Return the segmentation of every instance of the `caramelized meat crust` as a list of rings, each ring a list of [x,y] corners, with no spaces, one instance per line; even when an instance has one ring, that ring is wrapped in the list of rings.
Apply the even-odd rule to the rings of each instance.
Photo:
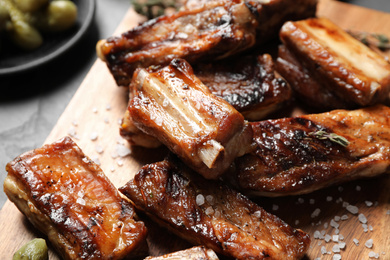
[[[129,88],[132,94],[128,109],[130,113],[131,119],[137,128],[150,135],[155,137],[183,160],[192,168],[207,178],[214,179],[221,175],[231,164],[235,158],[244,154],[251,148],[252,136],[252,131],[249,124],[240,113],[224,100],[213,95],[207,87],[194,75],[191,67],[186,61],[175,59],[170,65],[156,70],[148,69],[138,69]]]
[[[178,12],[168,16],[162,16],[146,22],[122,35],[99,41],[97,45],[97,54],[108,66],[118,85],[128,86],[136,68],[141,67],[145,68],[152,65],[167,65],[172,59],[177,58],[185,59],[192,64],[199,61],[220,59],[228,57],[275,38],[284,22],[291,20],[304,19],[315,15],[317,0],[301,0],[297,1],[283,0],[260,1],[240,0],[215,0],[211,1],[190,1]]]
[[[238,259],[300,259],[308,248],[311,240],[308,235],[302,231],[294,229],[275,216],[267,212],[259,206],[219,181],[206,180],[192,171],[183,164],[170,158],[164,161],[144,166],[137,174],[134,179],[129,182],[119,190],[134,202],[138,209],[145,212],[154,220],[183,238],[196,245],[200,244],[212,249],[216,252]]]
[[[36,227],[46,235],[61,256],[65,259],[120,259],[126,257],[145,255],[147,249],[146,244],[146,229],[143,222],[135,220],[136,215],[131,204],[124,199],[98,166],[85,156],[80,149],[70,138],[67,137],[56,142],[23,154],[7,164],[6,168],[8,175],[4,183],[4,190],[9,198],[30,221]]]
[[[347,104],[352,103],[357,107],[374,105],[383,102],[388,96],[390,89],[390,64],[382,57],[354,38],[330,21],[324,18],[314,18],[295,22],[288,22],[284,24],[280,32],[280,37],[283,43],[286,47],[302,64],[318,82],[321,86],[336,96],[341,100],[345,100]],[[307,90],[303,95],[309,93]]]
[[[137,27],[119,36],[100,41],[97,47],[98,56],[106,62],[118,85],[128,85],[136,68],[141,67],[145,68],[151,65],[167,65],[173,58],[183,58],[190,62],[205,58],[210,59],[222,58],[250,48],[255,42],[255,35],[256,21],[244,3],[237,1],[216,2],[201,9],[197,8],[178,12],[169,16],[164,16],[148,21]]]
[[[289,84],[275,73],[274,65],[272,58],[268,53],[257,57],[253,56],[248,56],[209,63],[202,63],[194,65],[194,73],[210,90],[215,95],[224,99],[242,114],[249,120],[261,120],[271,113],[282,107],[285,102],[291,99],[291,90]]]
[[[295,93],[295,97],[301,102],[313,108],[322,110],[341,109],[351,108],[355,106],[355,104],[339,97],[333,93],[333,91],[322,86],[321,81],[307,69],[296,58],[285,46],[281,45],[279,48],[278,57],[276,61],[276,69],[290,85]]]
[[[253,195],[280,196],[308,193],[325,187],[363,177],[371,177],[388,172],[390,165],[390,108],[379,105],[374,107],[351,111],[340,110],[319,114],[306,115],[293,118],[278,119],[252,123],[256,145],[255,151],[236,160],[236,178],[233,182],[245,193]]]

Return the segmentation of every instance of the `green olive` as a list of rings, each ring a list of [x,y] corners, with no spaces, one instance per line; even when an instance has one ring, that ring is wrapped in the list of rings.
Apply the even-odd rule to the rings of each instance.
[[[75,24],[77,17],[77,7],[72,1],[66,0],[57,0],[49,3],[46,10],[41,14],[37,18],[37,27],[43,31],[54,32],[63,31],[69,28]]]
[[[47,260],[48,258],[48,249],[45,240],[40,238],[36,238],[21,247],[13,256],[13,260]]]
[[[0,31],[4,29],[6,26],[6,24],[9,19],[9,14],[2,1],[0,0]]]
[[[13,1],[19,9],[23,12],[35,12],[42,8],[46,5],[48,4],[49,0],[13,0]]]
[[[20,47],[26,50],[34,49],[38,47],[42,44],[43,40],[41,35],[37,29],[30,25],[27,21],[26,15],[21,12],[14,4],[11,0],[2,0],[3,3],[9,14],[11,22],[7,26],[7,32],[12,41]]]

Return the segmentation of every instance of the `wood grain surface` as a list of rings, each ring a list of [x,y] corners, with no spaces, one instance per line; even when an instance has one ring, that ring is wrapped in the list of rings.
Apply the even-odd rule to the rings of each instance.
[[[299,228],[311,234],[312,244],[305,259],[332,259],[333,255],[332,249],[337,243],[330,240],[338,231],[346,245],[339,253],[343,259],[368,259],[371,251],[378,254],[380,259],[390,259],[390,177],[387,175],[376,178],[357,181],[326,189],[303,196],[272,199],[267,197],[254,200],[262,207],[281,218],[294,227]],[[45,142],[50,143],[71,133],[77,143],[87,155],[93,159],[98,158],[103,170],[116,187],[120,187],[133,177],[144,164],[162,159],[165,153],[165,149],[151,150],[139,148],[131,148],[131,153],[123,157],[115,155],[119,146],[129,146],[119,135],[119,121],[127,106],[128,94],[125,88],[117,87],[105,64],[97,60]],[[345,29],[357,30],[390,34],[390,14],[384,13],[330,0],[321,0],[318,9],[318,16],[327,17]],[[7,201],[0,213],[0,259],[11,259],[14,252],[22,245],[31,239],[43,236],[34,229],[10,201]],[[187,243],[150,223],[150,254],[156,255],[188,247]],[[130,9],[114,34],[118,34],[135,26],[144,19]],[[347,205],[357,206],[359,210],[367,219],[367,229],[362,225],[357,214],[353,214],[347,209]],[[315,230],[322,233],[327,239],[314,239]],[[365,242],[371,238],[373,242],[372,248],[365,247]],[[49,259],[58,259],[57,255],[51,251]],[[356,239],[360,242],[356,245],[352,239]],[[94,135],[98,136],[96,140],[92,141]]]

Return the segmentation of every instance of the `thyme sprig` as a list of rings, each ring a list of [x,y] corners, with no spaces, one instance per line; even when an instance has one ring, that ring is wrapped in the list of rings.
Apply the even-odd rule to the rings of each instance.
[[[349,145],[349,141],[344,137],[336,134],[334,133],[329,133],[325,131],[321,130],[314,132],[310,132],[308,135],[316,138],[321,140],[325,140],[327,139],[333,142],[345,147]]]

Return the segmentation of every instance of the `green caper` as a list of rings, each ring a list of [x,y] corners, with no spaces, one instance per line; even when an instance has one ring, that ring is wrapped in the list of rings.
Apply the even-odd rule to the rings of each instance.
[[[13,0],[13,1],[20,10],[24,12],[35,12],[42,8],[43,7],[48,4],[49,0]]]
[[[41,45],[43,41],[42,37],[38,30],[29,24],[25,15],[14,5],[12,1],[8,0],[1,0],[8,12],[10,17],[10,23],[8,23],[6,28],[8,35],[15,44],[24,49],[27,50],[35,49]]]
[[[45,240],[40,238],[36,238],[24,245],[14,254],[13,259],[14,260],[47,260],[48,258],[48,249]]]
[[[63,31],[69,28],[76,23],[77,15],[77,7],[72,1],[66,0],[57,0],[49,3],[46,9],[43,13],[37,14],[36,19],[36,25],[40,30],[50,32],[54,32]]]

